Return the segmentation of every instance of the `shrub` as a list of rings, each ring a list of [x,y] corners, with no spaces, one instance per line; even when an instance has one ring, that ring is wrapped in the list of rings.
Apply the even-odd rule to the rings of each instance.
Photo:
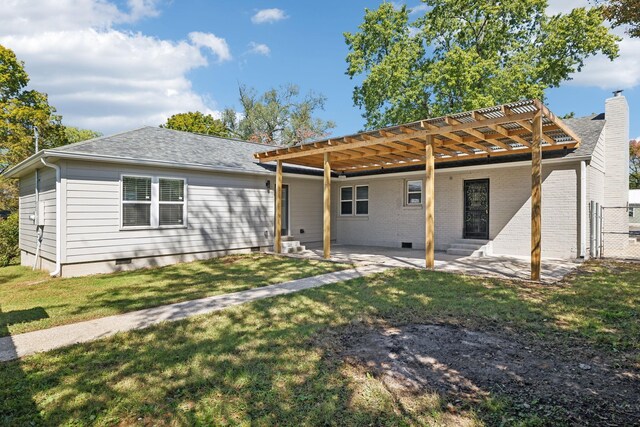
[[[19,217],[17,212],[9,215],[6,220],[0,220],[0,266],[8,266],[13,260],[19,256]]]

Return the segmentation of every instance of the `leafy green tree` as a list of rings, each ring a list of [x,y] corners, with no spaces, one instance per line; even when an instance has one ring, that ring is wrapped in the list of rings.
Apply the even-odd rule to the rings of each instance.
[[[627,26],[627,33],[632,37],[640,37],[640,0],[607,0],[602,2],[604,14],[616,26]]]
[[[601,8],[577,8],[566,14],[546,15],[547,0],[422,0],[428,8],[423,15],[412,21],[410,11],[405,5],[397,9],[390,3],[384,3],[374,10],[366,9],[364,19],[357,32],[344,34],[346,43],[350,51],[347,57],[347,75],[363,80],[353,91],[354,104],[362,109],[367,127],[374,128],[529,98],[543,98],[545,89],[557,86],[583,67],[586,57],[602,53],[613,59],[618,55],[617,37],[608,32]]]
[[[162,127],[170,129],[215,136],[226,137],[230,135],[222,121],[208,114],[206,115],[198,111],[195,112],[179,113],[168,118],[166,124],[160,126]]]
[[[67,144],[68,143],[73,143],[80,142],[102,136],[102,133],[95,131],[87,129],[83,129],[71,126],[64,126],[64,131]]]
[[[47,95],[34,90],[26,90],[29,78],[24,68],[24,63],[16,58],[14,52],[0,44],[0,170],[16,164],[34,154],[35,148],[33,135],[35,126],[39,129],[41,149],[57,147],[66,143],[66,139],[61,121],[61,116],[57,115],[55,108],[49,105]],[[0,177],[0,208],[13,210],[17,208],[17,193],[16,184]]]
[[[314,113],[318,110],[323,110],[326,100],[324,96],[310,92],[301,98],[299,87],[291,83],[277,89],[273,88],[259,96],[255,89],[243,85],[239,87],[240,102],[243,110],[240,114],[228,107],[223,113],[222,120],[233,135],[239,138],[268,144],[285,145],[293,145],[326,136],[329,130],[335,127],[334,122],[314,117]]]
[[[630,189],[640,189],[640,139],[636,140],[631,140],[629,148],[630,166]]]
[[[9,215],[7,219],[4,220],[0,219],[0,268],[8,265],[19,256],[19,216],[17,212]]]

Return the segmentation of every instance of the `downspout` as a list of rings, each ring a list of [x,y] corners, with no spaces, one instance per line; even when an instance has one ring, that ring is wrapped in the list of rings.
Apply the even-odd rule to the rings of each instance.
[[[60,189],[61,177],[61,170],[59,165],[47,163],[44,157],[40,159],[44,166],[49,167],[55,169],[56,173],[56,243],[56,270],[49,274],[53,277],[59,275],[61,271],[61,193]]]
[[[580,161],[580,166],[579,210],[579,216],[580,226],[579,230],[580,236],[579,258],[585,259],[587,254],[586,253],[587,227],[588,220],[587,217],[587,211],[588,207],[587,202],[587,169],[585,161]]]

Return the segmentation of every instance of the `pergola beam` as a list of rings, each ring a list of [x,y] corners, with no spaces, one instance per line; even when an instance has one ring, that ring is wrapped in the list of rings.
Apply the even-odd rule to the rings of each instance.
[[[291,159],[305,156],[311,151],[315,154],[338,151],[362,147],[368,147],[376,145],[382,145],[391,142],[401,141],[405,138],[411,139],[416,138],[423,138],[429,135],[440,135],[457,131],[463,131],[491,125],[508,123],[518,120],[530,119],[534,113],[522,113],[508,117],[502,117],[487,119],[481,122],[458,123],[458,124],[421,130],[417,130],[412,133],[391,134],[390,136],[376,137],[366,133],[361,135],[365,140],[357,140],[348,143],[340,144],[335,140],[329,140],[323,143],[317,143],[313,150],[300,149],[301,146],[291,147],[284,150],[281,149],[270,152],[258,153],[255,156],[261,161],[269,161]]]

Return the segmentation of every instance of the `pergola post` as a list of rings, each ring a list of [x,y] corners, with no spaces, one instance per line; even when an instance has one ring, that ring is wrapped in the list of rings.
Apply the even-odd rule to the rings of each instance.
[[[330,156],[328,152],[324,152],[324,189],[323,193],[324,197],[323,210],[323,255],[326,260],[330,258],[331,221],[331,212],[330,208],[331,196],[331,177]]]
[[[277,164],[276,174],[275,215],[275,231],[274,248],[274,252],[278,254],[281,253],[282,247],[282,178],[282,161],[278,159]]]
[[[425,151],[425,188],[424,195],[425,217],[425,265],[427,269],[433,269],[435,261],[434,231],[434,199],[435,191],[434,180],[435,176],[433,148],[433,136],[429,134],[426,138]]]
[[[322,230],[323,252],[325,259],[331,258],[331,165],[329,162],[329,153],[324,153],[324,204],[323,225]]]
[[[531,280],[535,281],[539,281],[541,276],[541,214],[542,192],[542,175],[541,171],[542,155],[542,112],[538,111],[533,117],[532,126],[532,141],[531,145],[532,155],[532,182],[531,205]]]

